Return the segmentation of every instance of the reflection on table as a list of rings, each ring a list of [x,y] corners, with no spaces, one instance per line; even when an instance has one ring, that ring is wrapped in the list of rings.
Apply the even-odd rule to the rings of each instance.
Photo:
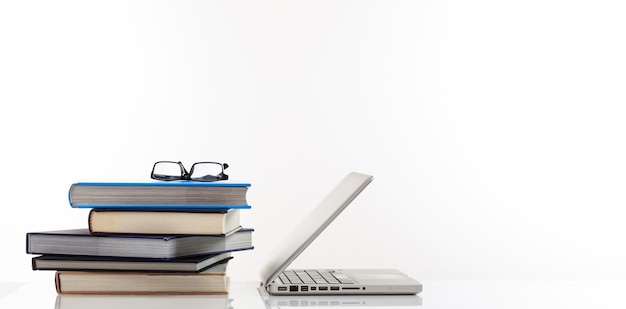
[[[262,298],[267,309],[274,309],[290,307],[322,307],[326,306],[339,307],[356,307],[361,306],[368,307],[418,307],[422,305],[422,298],[417,295],[331,295],[327,296],[313,295],[308,296],[304,295],[292,296],[274,296],[270,295],[263,289],[259,287],[258,290]]]
[[[182,308],[189,309],[201,308],[204,309],[208,308],[225,309],[233,308],[231,307],[232,300],[226,295],[87,295],[65,294],[59,294],[56,298],[55,309],[82,309],[86,308],[93,309],[174,309]]]
[[[201,308],[270,309],[314,306],[327,308],[336,307],[393,308],[445,309],[452,308],[477,309],[552,309],[557,308],[580,309],[597,308],[622,309],[626,308],[626,299],[623,295],[626,290],[626,280],[583,280],[561,281],[556,280],[544,281],[522,280],[516,281],[492,280],[488,281],[422,281],[426,289],[417,296],[404,298],[384,296],[367,297],[363,296],[353,299],[349,297],[323,297],[279,296],[265,297],[258,290],[259,282],[250,281],[234,282],[228,295],[202,296],[203,295],[187,296],[174,295],[129,297],[86,295],[82,296],[58,295],[54,289],[54,282],[49,281],[0,284],[0,309],[54,308],[73,308],[106,309],[143,308]]]

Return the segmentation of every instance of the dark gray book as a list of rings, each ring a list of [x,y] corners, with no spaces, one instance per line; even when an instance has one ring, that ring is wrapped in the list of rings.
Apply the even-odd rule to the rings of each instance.
[[[92,234],[86,229],[77,229],[26,233],[26,253],[45,255],[49,254],[118,257],[150,258],[159,259],[170,259],[189,256],[204,255],[253,249],[252,240],[253,229],[245,228],[223,235],[152,235],[116,234],[98,235]]]
[[[37,256],[32,258],[32,270],[63,270],[86,271],[140,271],[163,272],[199,272],[218,263],[222,263],[232,259],[232,252],[224,252],[224,253],[212,255],[203,255],[171,259],[167,260],[157,259],[118,257],[84,256],[60,255],[45,255]]]

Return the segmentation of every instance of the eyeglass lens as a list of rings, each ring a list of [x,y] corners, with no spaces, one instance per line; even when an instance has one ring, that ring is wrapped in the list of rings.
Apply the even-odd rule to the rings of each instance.
[[[179,163],[175,162],[165,161],[160,161],[162,162],[157,162],[154,166],[153,172],[153,176],[157,178],[166,179],[181,179],[183,172]]]
[[[223,172],[223,168],[221,164],[217,163],[209,162],[198,162],[193,165],[190,172],[190,179],[195,180],[218,180]]]

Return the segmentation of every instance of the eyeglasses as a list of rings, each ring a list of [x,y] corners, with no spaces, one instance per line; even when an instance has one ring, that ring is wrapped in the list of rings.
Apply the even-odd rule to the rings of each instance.
[[[228,180],[228,175],[224,174],[224,170],[229,167],[227,163],[209,162],[197,162],[192,165],[188,172],[181,162],[169,161],[156,161],[154,164],[151,174],[151,178],[157,180],[169,181],[178,180],[188,180],[206,182],[224,180]]]

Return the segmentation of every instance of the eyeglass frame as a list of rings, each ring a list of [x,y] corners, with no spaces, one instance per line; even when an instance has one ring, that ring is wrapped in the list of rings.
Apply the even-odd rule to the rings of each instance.
[[[159,180],[164,181],[168,181],[185,180],[203,182],[209,182],[223,180],[228,180],[229,176],[223,172],[230,166],[227,163],[223,163],[206,161],[197,162],[193,163],[189,171],[185,168],[181,161],[158,161],[153,164],[153,167],[151,173],[151,179]],[[217,175],[210,175],[217,178],[213,180],[204,180],[192,179],[191,176],[193,174],[194,168],[198,164],[216,164],[222,166],[222,171]],[[180,168],[181,176],[165,176],[164,174],[165,178],[161,178],[155,177],[154,171],[158,163],[171,163],[178,164]]]

